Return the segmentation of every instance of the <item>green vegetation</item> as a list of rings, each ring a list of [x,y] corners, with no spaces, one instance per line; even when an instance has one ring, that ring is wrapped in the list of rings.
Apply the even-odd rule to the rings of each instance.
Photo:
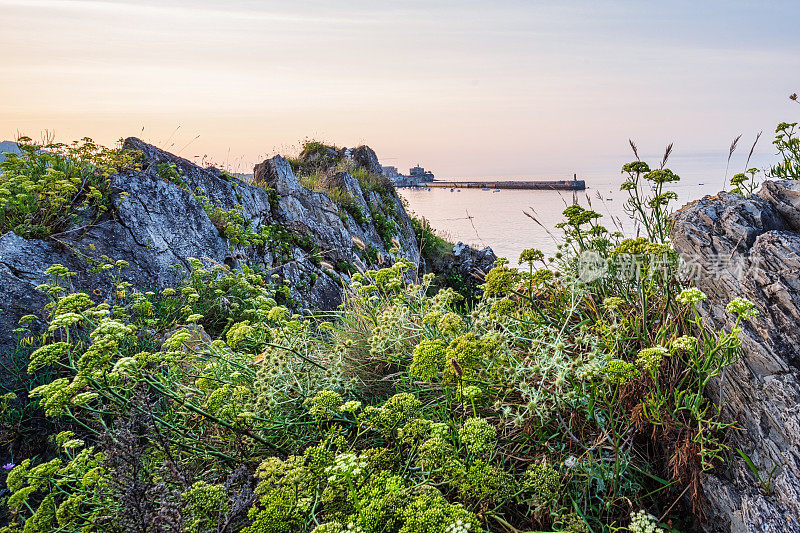
[[[285,305],[289,287],[246,267],[239,273],[191,260],[192,272],[179,287],[144,293],[119,280],[125,262],[107,263],[96,275],[111,288],[105,302],[69,289],[72,273],[58,264],[49,268],[50,281],[38,288],[52,300],[42,312],[48,326],[42,335],[27,331],[35,315],[20,320],[20,345],[9,364],[18,370],[13,390],[0,397],[1,434],[13,450],[25,449],[8,468],[4,508],[11,523],[0,531],[148,531],[157,526],[174,531],[444,533],[493,531],[648,532],[687,530],[698,511],[698,481],[731,457],[724,435],[736,425],[722,416],[722,406],[705,394],[707,385],[737,358],[742,323],[758,314],[752,303],[737,297],[725,309],[735,318],[732,330],[713,331],[704,325],[695,307],[706,295],[681,283],[675,253],[666,239],[672,197],[658,186],[679,178],[661,165],[657,172],[639,161],[624,166],[630,211],[649,236],[631,239],[604,229],[599,213],[576,206],[566,208],[558,254],[548,259],[538,250],[523,251],[520,271],[501,258],[486,277],[481,298],[468,303],[452,288],[434,290],[431,275],[409,283],[410,262],[401,260],[389,268],[353,274],[347,300],[339,311],[303,318]],[[445,245],[419,222],[420,243],[436,253]],[[223,231],[240,224],[235,214],[210,207]],[[748,461],[763,490],[768,491],[772,475]],[[640,191],[639,179],[655,183],[651,197]]]
[[[773,143],[777,149],[781,157],[782,161],[771,169],[770,176],[775,178],[782,179],[795,180],[800,179],[800,137],[798,137],[797,122],[789,123],[779,123],[776,129],[776,135]]]
[[[44,238],[72,227],[79,223],[90,224],[110,209],[110,176],[120,171],[139,167],[141,153],[133,151],[100,147],[87,137],[71,144],[48,144],[44,146],[33,143],[30,138],[23,137],[18,140],[22,154],[7,154],[7,159],[0,164],[0,171],[4,175],[0,181],[0,234],[10,230],[25,238]]]
[[[430,260],[444,256],[452,251],[453,244],[438,236],[425,218],[420,219],[412,215],[410,218],[417,242],[420,248],[420,253],[426,260]]]
[[[303,146],[298,158],[289,161],[301,184],[309,190],[326,194],[340,209],[340,216],[345,220],[348,214],[360,227],[369,224],[371,216],[377,230],[387,249],[392,247],[392,242],[397,231],[397,224],[395,219],[397,215],[396,194],[390,180],[383,175],[375,174],[360,166],[352,160],[343,157],[341,149],[316,141],[307,141]],[[366,213],[348,191],[334,184],[334,174],[345,172],[356,178],[363,193],[376,192],[380,197],[380,203],[370,205],[370,212]]]
[[[661,240],[623,239],[599,227],[597,214],[572,205],[565,212],[563,252],[545,270],[541,252],[527,250],[519,260],[532,266],[524,273],[500,262],[485,278],[484,297],[467,308],[453,289],[430,290],[431,275],[415,284],[404,281],[409,262],[354,275],[345,309],[325,319],[301,318],[279,304],[287,291],[248,269],[239,274],[193,262],[190,278],[177,289],[142,293],[111,277],[113,301],[97,303],[88,294],[68,292],[69,271],[56,265],[50,269],[51,282],[39,288],[53,298],[45,313],[50,327],[42,339],[28,336],[30,385],[4,403],[3,420],[17,420],[13,413],[32,401],[53,426],[49,452],[20,461],[8,474],[10,518],[31,530],[125,531],[143,520],[173,520],[178,531],[215,531],[222,524],[241,531],[317,531],[424,532],[528,530],[611,531],[630,523],[652,525],[654,518],[641,509],[663,514],[685,489],[728,454],[723,437],[732,422],[722,420],[719,406],[703,395],[706,384],[737,357],[738,325],[730,332],[705,330],[693,306],[703,293],[678,286],[672,249]],[[589,251],[612,265],[605,276],[587,279],[584,258]],[[734,301],[728,310],[744,320],[755,313],[749,301]],[[219,211],[224,229],[241,225],[234,213]],[[640,269],[634,274],[617,267],[632,260]],[[682,502],[672,507],[672,517],[680,522]],[[647,220],[666,220],[643,209]]]

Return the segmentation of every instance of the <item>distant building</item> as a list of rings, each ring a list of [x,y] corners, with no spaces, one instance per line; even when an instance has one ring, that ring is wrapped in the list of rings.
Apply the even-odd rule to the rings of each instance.
[[[409,172],[410,172],[410,176],[414,181],[421,182],[430,182],[434,180],[434,175],[431,171],[427,171],[422,167],[418,165],[411,168]]]
[[[390,179],[394,180],[403,177],[399,173],[396,166],[382,166],[383,174]]]
[[[417,166],[410,169],[409,175],[400,174],[396,166],[381,166],[384,175],[391,180],[396,187],[411,187],[416,186],[422,183],[430,182],[434,180],[434,174],[417,165]]]

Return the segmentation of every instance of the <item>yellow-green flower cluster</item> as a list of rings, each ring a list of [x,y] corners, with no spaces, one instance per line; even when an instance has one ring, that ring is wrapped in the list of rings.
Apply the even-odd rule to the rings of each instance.
[[[213,485],[200,480],[192,484],[192,488],[182,496],[187,505],[187,509],[191,518],[188,525],[188,531],[195,532],[207,531],[209,527],[216,526],[217,518],[224,515],[229,507],[227,491],[223,485]]]
[[[448,312],[439,319],[437,326],[440,332],[449,336],[454,336],[461,332],[464,326],[462,318],[457,314],[453,312]]]
[[[731,313],[739,315],[743,319],[749,319],[759,315],[759,311],[755,308],[755,304],[745,298],[737,297],[726,306],[726,310]]]
[[[419,496],[405,508],[403,515],[405,522],[399,533],[419,533],[423,532],[440,533],[450,532],[461,533],[468,531],[475,533],[481,533],[481,529],[477,517],[459,505],[450,504],[442,496],[425,493]]]
[[[525,473],[524,488],[526,491],[532,493],[535,500],[541,504],[544,504],[558,500],[561,492],[561,477],[558,471],[546,464],[532,464],[527,468]]]
[[[603,300],[603,307],[609,310],[617,310],[625,304],[625,301],[619,297],[614,296],[612,297],[608,297]]]
[[[446,357],[446,346],[444,342],[440,340],[422,340],[414,349],[412,362],[409,368],[409,373],[413,376],[426,381],[433,381],[445,367]]]
[[[459,430],[459,436],[462,442],[473,455],[484,455],[493,451],[496,443],[496,429],[484,419],[475,417],[466,420],[464,424]]]
[[[631,533],[663,533],[664,531],[662,528],[658,527],[655,517],[643,510],[638,511],[638,512],[630,514],[631,520],[628,528]]]
[[[399,440],[404,443],[410,445],[417,445],[432,437],[436,437],[445,438],[447,431],[447,426],[442,423],[434,422],[427,419],[417,418],[409,421],[399,430],[398,435]]]
[[[515,289],[521,278],[521,273],[516,269],[505,266],[498,266],[491,269],[485,278],[483,289],[485,294],[489,296],[507,296]]]
[[[503,317],[511,315],[514,311],[516,307],[515,301],[508,299],[501,299],[492,303],[490,310],[490,314],[492,315],[492,318],[499,319]]]
[[[680,294],[676,297],[676,301],[684,305],[692,305],[696,303],[706,299],[706,295],[699,289],[694,287],[692,288],[683,289]]]
[[[334,391],[328,390],[321,390],[312,398],[306,401],[312,405],[309,410],[317,421],[323,421],[331,419],[340,413],[340,409],[344,402],[340,394]]]
[[[519,260],[519,264],[526,263],[531,263],[537,261],[542,261],[544,257],[543,251],[536,249],[526,249],[521,252]]]
[[[640,350],[637,355],[636,362],[637,366],[651,375],[654,379],[662,362],[664,356],[668,355],[669,351],[664,346],[657,346]]]
[[[457,483],[461,492],[480,500],[491,499],[497,506],[511,499],[516,489],[514,477],[509,473],[480,459],[472,463],[469,467],[459,478]]]
[[[638,374],[635,366],[634,365],[623,360],[615,359],[608,362],[604,369],[605,373],[612,382],[622,385],[635,378]]]
[[[698,340],[694,337],[684,335],[673,340],[672,343],[672,350],[680,350],[688,352],[691,352],[695,351],[698,345]]]

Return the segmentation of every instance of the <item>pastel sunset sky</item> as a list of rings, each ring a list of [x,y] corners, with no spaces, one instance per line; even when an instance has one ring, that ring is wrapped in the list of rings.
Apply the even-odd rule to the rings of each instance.
[[[276,152],[293,152],[304,138],[316,138],[347,146],[368,143],[384,161],[404,169],[418,162],[444,177],[521,176],[615,170],[630,157],[626,140],[634,138],[645,153],[657,153],[671,140],[680,154],[726,154],[730,140],[741,132],[750,137],[764,129],[759,151],[769,155],[772,133],[777,122],[797,120],[800,108],[786,97],[800,88],[799,2],[794,1],[445,1],[347,2],[222,0],[0,0],[0,140],[14,138],[18,132],[36,138],[47,128],[62,141],[88,136],[108,145],[125,136],[138,136],[188,158],[206,159],[239,171],[249,171],[254,163]]]

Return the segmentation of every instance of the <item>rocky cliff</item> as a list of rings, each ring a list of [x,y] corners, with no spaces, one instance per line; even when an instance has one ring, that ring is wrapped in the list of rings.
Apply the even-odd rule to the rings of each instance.
[[[765,182],[759,192],[749,197],[724,192],[687,205],[675,215],[672,235],[673,245],[686,261],[695,283],[709,298],[699,310],[712,327],[730,329],[733,325],[724,306],[735,297],[744,297],[756,303],[760,316],[743,326],[743,346],[741,358],[710,388],[718,401],[724,401],[729,414],[743,430],[731,434],[731,456],[723,473],[708,477],[702,488],[709,506],[704,526],[710,532],[777,532],[800,531],[800,183]],[[737,447],[754,463],[752,468],[740,456]]]
[[[285,281],[295,309],[334,309],[341,303],[350,274],[358,270],[388,266],[402,257],[425,269],[412,225],[396,192],[377,178],[380,167],[375,153],[367,146],[337,152],[332,160],[318,167],[330,193],[316,192],[301,185],[289,162],[278,155],[256,166],[252,184],[213,168],[203,168],[135,138],[128,138],[123,147],[143,153],[142,169],[122,172],[111,177],[113,210],[101,219],[73,227],[46,240],[26,240],[9,231],[0,237],[0,352],[10,349],[16,339],[13,330],[21,316],[40,313],[48,298],[35,288],[49,279],[44,269],[58,262],[78,274],[72,278],[73,287],[100,295],[107,285],[100,286],[90,269],[104,258],[123,260],[131,265],[120,272],[123,279],[142,291],[174,285],[189,271],[188,258],[194,257],[206,263],[238,268],[244,265],[254,266]],[[477,269],[488,270],[495,256],[488,254],[483,262],[471,260],[460,265],[466,277]],[[355,170],[373,180],[368,188],[360,185]],[[327,164],[345,161],[341,171]]]

